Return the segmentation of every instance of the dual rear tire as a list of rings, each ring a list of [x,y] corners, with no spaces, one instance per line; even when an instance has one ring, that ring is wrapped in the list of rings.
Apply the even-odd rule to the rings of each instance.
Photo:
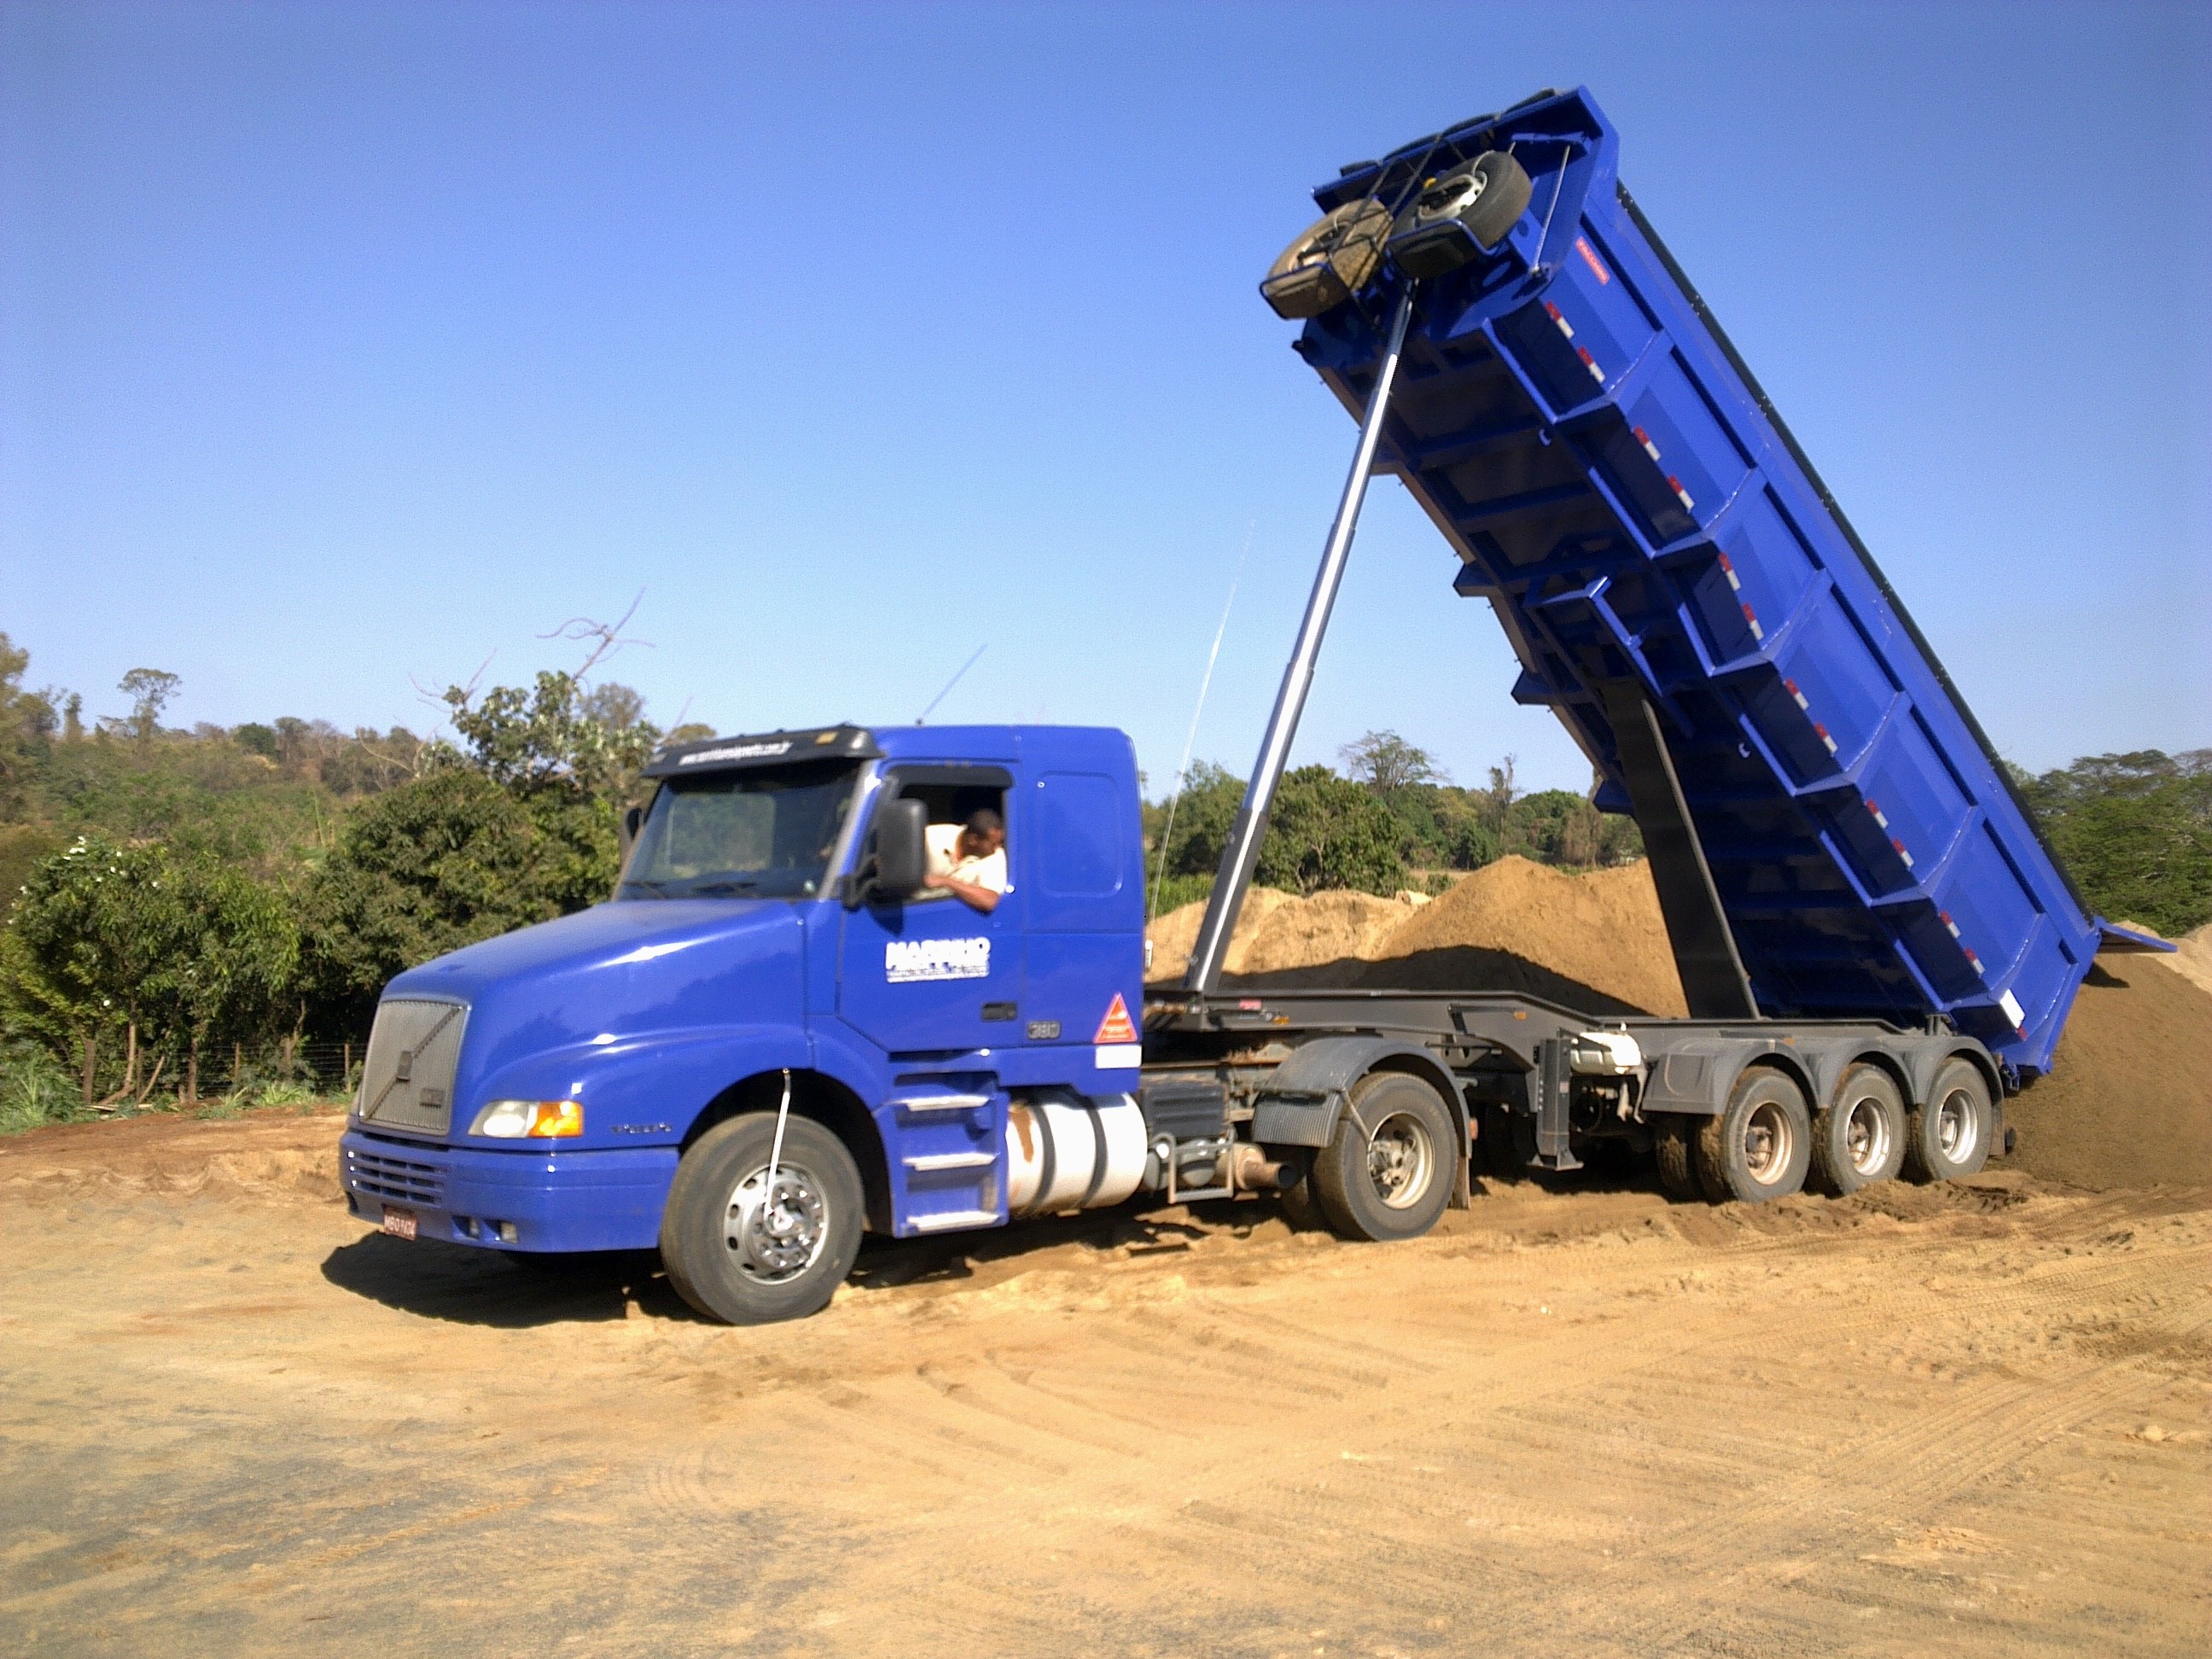
[[[1907,1114],[1903,1165],[1912,1180],[1932,1182],[1956,1179],[1978,1173],[1992,1152],[1996,1127],[1995,1109],[1986,1078],[1970,1060],[1954,1058],[1942,1069],[1929,1091],[1928,1103]]]
[[[1693,1158],[1700,1185],[1711,1202],[1761,1202],[1789,1195],[1802,1189],[1811,1161],[1812,1128],[1803,1092],[1794,1080],[1780,1071],[1754,1066],[1739,1079],[1723,1112],[1697,1125]]]
[[[1779,1070],[1754,1066],[1739,1079],[1723,1112],[1708,1119],[1663,1119],[1655,1127],[1661,1184],[1673,1197],[1759,1203],[1796,1193],[1810,1179],[1817,1188],[1839,1197],[1904,1174],[1918,1182],[1942,1182],[1974,1175],[1984,1167],[1995,1143],[1996,1115],[1988,1081],[1971,1060],[1954,1058],[1938,1073],[1924,1105],[1909,1109],[1895,1079],[1880,1066],[1863,1062],[1849,1067],[1829,1104],[1811,1113],[1799,1084]]]
[[[1906,1155],[1907,1115],[1901,1091],[1888,1073],[1878,1066],[1861,1062],[1847,1069],[1832,1101],[1812,1119],[1813,1173],[1816,1186],[1831,1195],[1844,1196],[1899,1175]]]

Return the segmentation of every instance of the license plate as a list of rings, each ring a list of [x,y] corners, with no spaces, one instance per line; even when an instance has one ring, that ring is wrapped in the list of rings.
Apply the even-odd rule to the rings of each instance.
[[[382,1210],[381,1230],[384,1233],[406,1240],[415,1240],[417,1236],[417,1217],[413,1211],[386,1206]]]

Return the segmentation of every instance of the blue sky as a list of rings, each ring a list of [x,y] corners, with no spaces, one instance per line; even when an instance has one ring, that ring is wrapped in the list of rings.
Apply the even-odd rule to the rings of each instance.
[[[0,9],[0,626],[94,714],[121,711],[116,680],[139,664],[183,675],[174,720],[434,724],[417,688],[574,663],[556,627],[644,599],[613,674],[646,692],[653,715],[740,728],[912,719],[979,644],[988,647],[935,718],[1105,722],[1130,730],[1156,787],[1173,772],[1239,551],[1250,544],[1197,751],[1242,770],[1256,745],[1354,434],[1254,289],[1335,167],[1547,85],[1589,84],[1624,133],[1623,174],[1785,415],[2003,751],[2039,770],[2087,751],[2212,745],[2212,27],[2191,5],[1328,6],[72,5]],[[1465,782],[1510,751],[1527,783],[1585,787],[1587,769],[1549,717],[1511,704],[1512,660],[1486,608],[1451,596],[1452,556],[1394,483],[1374,491],[1297,751],[1305,762],[1375,726],[1428,746]]]

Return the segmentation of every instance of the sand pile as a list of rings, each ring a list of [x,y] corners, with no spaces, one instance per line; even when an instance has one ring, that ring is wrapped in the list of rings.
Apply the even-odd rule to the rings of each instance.
[[[2173,941],[2179,948],[2174,955],[2147,953],[2140,959],[2158,963],[2180,974],[2200,988],[2212,994],[2212,924],[2204,925]]]
[[[1578,876],[1510,856],[1477,871],[1396,929],[1355,982],[1367,987],[1415,989],[1478,988],[1520,991],[1601,1013],[1632,1012],[1681,1017],[1687,1013],[1648,866],[1643,862]]]
[[[2102,956],[2080,993],[2062,1037],[2052,1073],[2006,1103],[2007,1122],[2020,1133],[2014,1164],[2047,1178],[2099,1188],[2169,1183],[2212,1187],[2212,1074],[2202,1060],[2212,1042],[2212,996],[2166,964],[2172,959],[2131,953]]]
[[[1203,901],[1177,908],[1155,920],[1147,928],[1147,938],[1153,949],[1147,979],[1156,982],[1179,981],[1184,974],[1206,907]],[[1261,928],[1275,909],[1285,905],[1311,902],[1277,890],[1255,886],[1248,890],[1224,965],[1228,972],[1240,972]]]
[[[1379,954],[1416,913],[1417,907],[1407,902],[1347,890],[1334,890],[1274,906],[1252,937],[1237,971],[1247,975],[1267,975],[1340,961],[1364,961]]]
[[[1512,990],[1558,1000],[1595,1012],[1686,1012],[1648,868],[1640,863],[1580,877],[1509,856],[1462,879],[1432,903],[1332,890],[1306,899],[1259,888],[1249,896],[1225,964],[1228,977],[1279,986]],[[1161,918],[1153,927],[1155,981],[1181,978],[1205,907],[1194,903]]]

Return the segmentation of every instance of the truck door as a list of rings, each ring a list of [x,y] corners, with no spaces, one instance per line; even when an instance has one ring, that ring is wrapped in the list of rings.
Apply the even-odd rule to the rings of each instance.
[[[1024,971],[1023,894],[1016,883],[988,915],[946,892],[937,892],[898,902],[865,905],[845,912],[839,960],[838,1011],[843,1019],[889,1053],[916,1054],[1006,1046],[1018,1039]],[[933,848],[980,807],[998,812],[1006,826],[1009,870],[1019,867],[1017,850],[1025,830],[1011,774],[998,768],[904,765],[891,769],[876,804],[900,797],[927,803]]]

